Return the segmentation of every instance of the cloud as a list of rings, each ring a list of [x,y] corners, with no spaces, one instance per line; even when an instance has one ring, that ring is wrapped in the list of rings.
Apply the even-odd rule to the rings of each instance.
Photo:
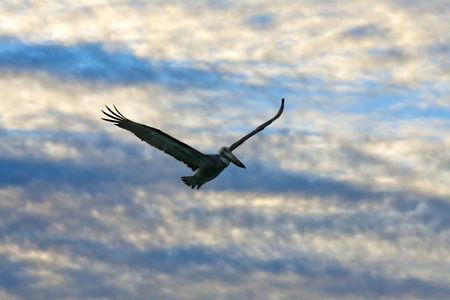
[[[273,71],[280,75],[287,71],[298,77],[299,73],[313,75],[319,74],[334,84],[334,78],[349,80],[364,77],[396,84],[417,86],[426,83],[427,77],[435,73],[422,70],[440,68],[440,58],[435,62],[423,55],[423,45],[436,45],[439,36],[445,37],[446,28],[441,21],[445,16],[446,10],[435,10],[442,5],[442,1],[432,1],[422,5],[415,3],[406,9],[398,9],[398,3],[382,2],[369,11],[365,2],[351,5],[337,0],[332,6],[318,1],[298,4],[284,3],[275,7],[268,3],[256,3],[241,4],[226,2],[222,5],[206,4],[189,5],[171,2],[159,3],[147,3],[123,2],[119,4],[69,6],[56,11],[28,6],[29,16],[25,17],[10,10],[4,13],[11,25],[4,28],[4,36],[19,36],[25,40],[40,41],[50,38],[60,44],[69,45],[100,43],[108,49],[127,48],[139,57],[152,57],[159,61],[170,61],[172,57],[181,62],[192,61],[227,65],[231,62],[239,62],[241,67],[234,70],[241,73],[250,68],[257,72],[264,73],[266,68],[253,65],[252,61],[263,61],[272,65]],[[380,63],[378,58],[370,56],[371,51],[378,49],[397,49],[408,54],[409,60]],[[438,24],[431,34],[427,34],[428,24]],[[431,11],[426,19],[417,15],[421,11]],[[387,78],[378,77],[379,72],[390,74]],[[283,68],[284,64],[294,65],[296,68]],[[35,11],[41,11],[45,18],[36,15]],[[260,36],[261,25],[266,31]]]
[[[371,38],[384,35],[386,31],[382,29],[373,24],[364,24],[366,25],[361,25],[353,27],[345,31],[344,35],[351,38],[355,38],[359,39],[366,38]]]
[[[153,82],[159,84],[167,84],[173,88],[187,88],[186,83],[191,87],[195,86],[195,82],[202,87],[210,85],[217,85],[217,81],[223,81],[220,74],[210,72],[170,62],[153,62],[122,52],[108,52],[99,44],[82,44],[74,46],[65,46],[53,44],[27,44],[23,42],[3,39],[3,43],[0,44],[0,65],[13,70],[34,71],[44,71],[56,77],[64,77],[90,81],[100,81],[115,84],[138,84],[142,82]]]
[[[449,43],[446,1],[407,1],[355,2],[338,1],[268,2],[201,1],[181,3],[173,1],[77,2],[18,3],[5,1],[0,4],[0,96],[2,100],[0,122],[0,298],[11,299],[125,299],[184,299],[283,299],[374,298],[419,299],[448,298],[448,260],[449,200],[448,76],[446,51]],[[214,154],[221,145],[229,145],[275,114],[281,98],[287,99],[282,117],[234,151],[248,169],[230,167],[198,191],[191,191],[179,178],[193,173],[183,164],[138,140],[131,134],[99,119],[104,105],[114,104],[129,119],[159,128],[203,152]]]
[[[255,298],[263,296],[256,290],[248,291],[248,283],[252,281],[262,286],[262,291],[285,296],[282,290],[307,290],[307,286],[316,286],[318,281],[324,282],[324,289],[315,295],[320,296],[332,296],[337,297],[354,296],[364,293],[373,297],[406,297],[413,296],[418,298],[437,297],[444,297],[449,294],[448,288],[442,285],[429,283],[421,279],[412,277],[400,278],[389,278],[381,271],[368,269],[356,271],[329,258],[299,252],[283,257],[261,257],[250,255],[238,247],[220,249],[208,247],[190,246],[167,248],[148,248],[142,251],[126,244],[117,244],[113,246],[104,243],[79,240],[75,241],[61,239],[55,242],[57,249],[70,249],[66,254],[77,267],[64,266],[55,261],[48,266],[53,271],[57,271],[65,281],[86,288],[79,290],[60,286],[40,287],[24,286],[20,294],[25,296],[33,293],[37,298],[52,297],[66,297],[107,296],[114,299],[127,295],[137,299],[144,295],[143,284],[152,287],[155,293],[168,298],[176,298],[182,295],[196,298],[200,295],[209,296],[219,295],[217,290],[191,289],[187,290],[173,289],[162,290],[155,288],[162,283],[168,287],[174,287],[180,284],[188,284],[193,287],[200,287],[205,280],[218,286],[229,287],[230,292],[238,287]],[[280,286],[281,280],[290,276],[291,280]],[[134,280],[127,276],[132,268]],[[135,293],[129,294],[128,290],[132,287]],[[90,261],[84,261],[82,257],[88,257]],[[38,265],[28,266],[36,269]],[[291,281],[295,278],[301,282]],[[83,265],[82,271],[78,268]],[[183,279],[187,274],[191,275]],[[30,280],[25,279],[27,284]]]
[[[269,26],[273,23],[273,15],[271,14],[258,14],[252,16],[248,19],[248,23],[252,26],[254,26],[257,28],[263,29]]]
[[[11,261],[9,257],[1,255],[0,260],[2,266],[2,270],[0,272],[0,276],[3,288],[5,288],[11,292],[18,292],[20,289],[33,282],[31,278],[27,278],[26,273],[26,267],[24,264]]]

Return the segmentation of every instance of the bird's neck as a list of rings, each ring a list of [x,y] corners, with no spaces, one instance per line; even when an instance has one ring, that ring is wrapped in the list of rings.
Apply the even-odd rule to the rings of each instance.
[[[227,166],[229,166],[230,162],[229,160],[225,158],[220,155],[219,156],[220,158],[223,163]]]

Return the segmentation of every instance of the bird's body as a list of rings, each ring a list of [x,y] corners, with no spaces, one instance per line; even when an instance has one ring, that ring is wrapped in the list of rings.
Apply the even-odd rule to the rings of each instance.
[[[183,182],[190,187],[199,189],[203,184],[215,178],[232,162],[239,167],[245,168],[244,164],[241,163],[231,151],[235,149],[250,137],[262,130],[280,116],[284,108],[284,99],[282,99],[282,104],[276,116],[263,124],[233,144],[229,147],[221,147],[218,154],[214,155],[206,155],[194,149],[188,145],[170,136],[158,129],[134,122],[125,117],[115,108],[115,112],[108,107],[106,107],[110,113],[102,112],[111,119],[102,119],[109,122],[113,122],[117,126],[132,132],[139,138],[154,147],[162,151],[183,162],[194,171],[198,171],[192,176],[182,177]]]
[[[195,187],[199,188],[205,183],[217,177],[229,164],[224,163],[221,159],[219,155],[206,155],[207,158],[202,165],[193,176],[188,176],[182,177],[183,182],[187,185],[193,188]]]

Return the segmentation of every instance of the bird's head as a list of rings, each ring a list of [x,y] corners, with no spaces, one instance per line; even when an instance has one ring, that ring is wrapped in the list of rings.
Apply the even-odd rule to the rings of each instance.
[[[228,147],[224,146],[223,146],[218,151],[220,159],[228,166],[230,162],[231,162],[237,166],[243,168],[245,168],[245,165],[237,159],[237,158],[231,151]]]

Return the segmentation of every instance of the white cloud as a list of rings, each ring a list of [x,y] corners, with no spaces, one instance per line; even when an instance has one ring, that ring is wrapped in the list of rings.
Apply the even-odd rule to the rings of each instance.
[[[347,298],[449,298],[448,277],[449,186],[448,77],[447,45],[450,41],[446,1],[419,2],[401,1],[364,2],[326,1],[281,2],[259,1],[197,1],[182,3],[171,1],[132,2],[88,1],[77,2],[3,1],[0,5],[0,63],[1,69],[0,154],[0,299],[49,299],[74,298],[143,299],[151,293],[155,298],[296,298],[300,292],[308,299]],[[248,166],[246,170],[230,167],[199,191],[190,191],[178,177],[193,173],[182,164],[138,140],[132,134],[101,120],[103,105],[115,105],[127,118],[159,128],[205,153],[215,153],[221,145],[230,144],[275,114],[281,98],[286,97],[286,108],[281,118],[233,152]]]
[[[208,61],[228,61],[244,63],[245,69],[250,68],[256,73],[265,71],[247,61],[263,61],[278,65],[280,75],[284,64],[299,66],[302,73],[321,74],[331,81],[335,78],[347,80],[365,76],[378,80],[378,72],[387,72],[391,74],[388,82],[418,85],[435,78],[441,57],[436,57],[439,61],[430,60],[427,54],[428,49],[450,41],[445,21],[447,10],[436,10],[438,0],[406,8],[389,1],[379,2],[375,5],[362,2],[355,4],[337,1],[332,5],[316,1],[300,3],[285,2],[274,5],[268,2],[232,4],[217,9],[206,4],[183,4],[169,2],[131,3],[123,2],[119,4],[105,2],[71,5],[48,1],[44,4],[33,3],[25,7],[12,9],[7,4],[3,4],[3,35],[19,37],[25,40],[40,41],[53,41],[67,45],[83,42],[99,42],[112,49],[125,47],[134,51],[137,55],[154,59]],[[252,27],[248,18],[264,14],[272,16],[264,29]],[[394,49],[398,53],[392,57]],[[381,51],[378,55],[373,51]],[[431,12],[424,15],[423,11]]]

